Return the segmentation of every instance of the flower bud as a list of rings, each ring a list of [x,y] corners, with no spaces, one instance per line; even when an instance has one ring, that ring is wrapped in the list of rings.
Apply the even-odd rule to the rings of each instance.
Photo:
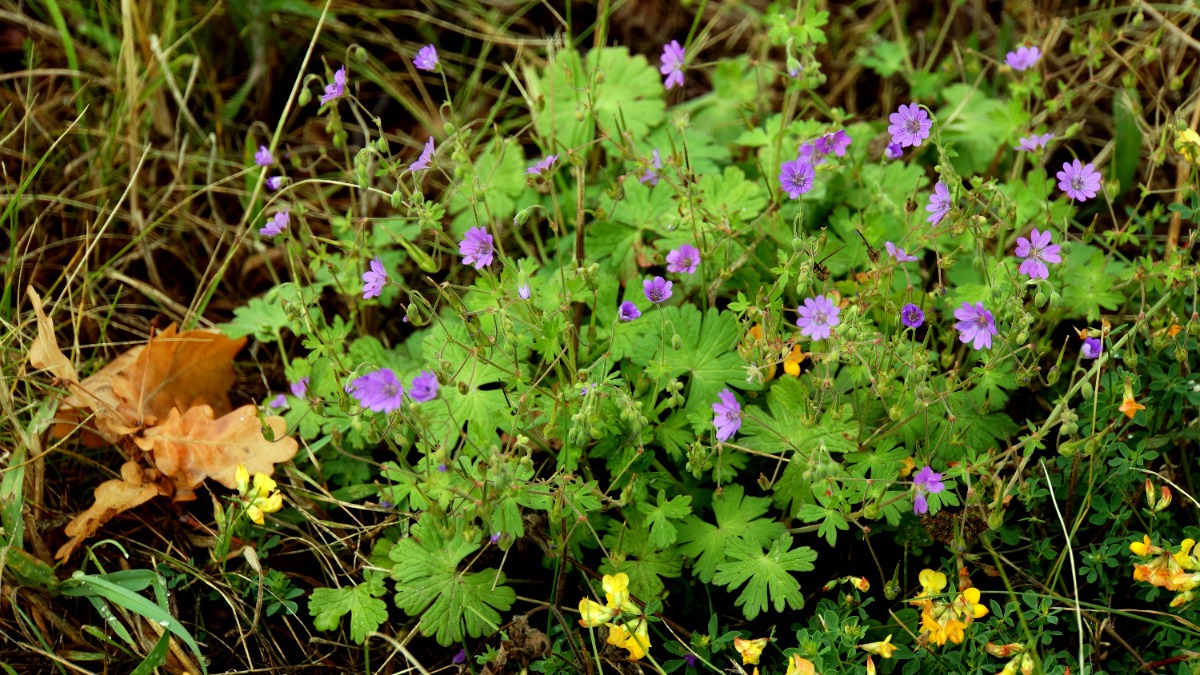
[[[355,45],[354,50],[353,56],[356,61],[361,64],[366,62],[369,58],[369,54],[366,49],[359,45]]]
[[[1147,505],[1150,510],[1154,511],[1157,503],[1157,493],[1150,479],[1146,477],[1143,487]]]
[[[302,107],[307,105],[311,101],[312,97],[311,91],[307,87],[303,87],[300,91],[297,101],[298,105]]]

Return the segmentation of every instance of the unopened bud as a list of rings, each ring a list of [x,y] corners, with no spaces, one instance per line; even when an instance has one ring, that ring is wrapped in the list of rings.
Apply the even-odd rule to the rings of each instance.
[[[1160,496],[1157,504],[1153,509],[1156,513],[1165,510],[1170,504],[1172,500],[1172,491],[1165,485],[1160,487]]]

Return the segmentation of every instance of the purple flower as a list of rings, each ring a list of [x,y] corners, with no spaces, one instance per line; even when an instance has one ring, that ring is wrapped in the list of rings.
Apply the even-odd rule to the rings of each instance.
[[[413,401],[421,403],[427,402],[432,400],[436,397],[439,385],[436,375],[430,371],[422,370],[412,381],[409,390],[409,396]]]
[[[491,264],[493,260],[493,238],[484,227],[473,227],[468,230],[459,245],[459,251],[463,258],[463,265],[474,265],[477,270],[481,270]]]
[[[540,175],[551,167],[558,158],[558,155],[549,155],[533,166],[527,169],[527,174]]]
[[[1065,192],[1072,200],[1085,201],[1095,197],[1101,186],[1100,174],[1096,171],[1091,163],[1081,164],[1080,160],[1076,159],[1071,163],[1064,163],[1062,171],[1057,172],[1056,176],[1059,180],[1058,187]]]
[[[388,278],[388,274],[379,257],[370,260],[370,270],[362,274],[363,284],[362,291],[364,300],[379,296]]]
[[[900,313],[901,321],[905,326],[915,329],[921,326],[924,321],[924,313],[917,305],[910,303],[903,306]]]
[[[269,407],[275,409],[282,408],[288,405],[285,395],[281,393],[272,399],[268,404]]]
[[[932,225],[936,225],[949,211],[952,205],[952,199],[947,186],[944,182],[939,181],[936,185],[926,210],[932,214],[926,220]]]
[[[531,289],[530,284],[526,283],[518,286],[518,294],[521,300],[528,300],[531,295]]]
[[[362,407],[377,412],[391,412],[401,406],[404,390],[392,369],[384,368],[353,380],[348,388],[351,394],[359,403]]]
[[[254,157],[256,164],[261,167],[266,167],[274,164],[274,159],[272,154],[269,149],[265,146],[260,145],[259,148]]]
[[[344,65],[335,72],[333,81],[325,86],[324,93],[320,99],[320,103],[324,105],[344,95],[347,79],[345,66]]]
[[[659,175],[655,169],[661,169],[662,165],[659,151],[657,148],[652,151],[652,169],[648,168],[644,174],[639,179],[640,182],[647,183],[651,186],[657,186],[659,179]]]
[[[827,144],[822,144],[819,138],[818,141],[801,144],[798,148],[797,162],[805,164],[809,164],[815,167],[826,162],[825,155],[828,151],[822,147],[828,148]]]
[[[1048,269],[1045,263],[1061,263],[1060,250],[1060,245],[1050,243],[1052,235],[1050,231],[1040,232],[1036,228],[1031,231],[1029,240],[1022,236],[1018,238],[1015,254],[1024,260],[1018,268],[1019,273],[1026,274],[1034,279],[1048,279]]]
[[[1103,350],[1103,346],[1102,341],[1098,338],[1090,337],[1085,339],[1081,352],[1083,357],[1089,359],[1097,359]]]
[[[897,142],[893,142],[888,144],[887,148],[885,150],[885,156],[890,160],[894,160],[903,156],[903,146]]]
[[[911,103],[907,106],[903,105],[899,106],[898,111],[889,116],[890,123],[888,130],[892,137],[892,142],[903,147],[920,146],[925,139],[929,137],[932,125],[932,121],[927,112],[915,103]]]
[[[664,280],[661,276],[657,276],[652,280],[644,280],[643,284],[645,297],[651,302],[657,304],[665,301],[671,297],[672,293],[672,282]]]
[[[618,317],[621,321],[626,322],[632,321],[640,317],[641,313],[634,303],[630,301],[623,301],[619,307],[618,313]]]
[[[260,235],[271,237],[278,235],[287,229],[290,223],[290,209],[286,208],[281,211],[276,213],[273,217],[264,227],[259,230]]]
[[[431,135],[417,161],[416,161],[409,166],[409,171],[414,172],[430,168],[435,148],[434,143],[434,139]]]
[[[500,541],[502,534],[501,532],[496,532],[489,536],[489,543],[496,544]]]
[[[1028,137],[1023,137],[1019,139],[1018,151],[1034,152],[1043,148],[1055,137],[1054,133],[1050,132],[1042,135],[1033,134]]]
[[[459,665],[465,663],[467,656],[467,651],[463,648],[456,652],[452,658],[452,665]]]
[[[1034,66],[1042,58],[1042,53],[1039,48],[1035,46],[1032,47],[1020,46],[1015,51],[1006,53],[1006,63],[1015,70],[1020,71],[1024,71]]]
[[[971,304],[967,302],[963,302],[961,307],[954,311],[954,316],[960,321],[955,324],[955,328],[960,331],[960,341],[964,343],[972,343],[973,349],[990,349],[992,345],[992,338],[997,335],[997,331],[992,313],[985,309],[982,303]]]
[[[716,435],[717,440],[723,442],[728,440],[739,430],[742,419],[741,407],[731,390],[725,388],[718,394],[719,402],[711,404],[714,414],[713,423],[717,430]]]
[[[290,383],[289,388],[292,395],[298,398],[303,398],[306,394],[308,385],[310,381],[310,377],[304,376],[294,383]]]
[[[815,177],[815,172],[812,165],[798,159],[782,163],[780,171],[779,179],[783,189],[791,199],[795,199],[812,190]]]
[[[697,655],[690,653],[683,656],[688,668],[695,668],[697,661]]]
[[[815,144],[817,150],[826,155],[831,154],[838,157],[843,157],[852,142],[852,138],[843,130],[826,135],[818,139]]]
[[[683,244],[677,249],[672,250],[666,255],[667,271],[675,273],[681,273],[694,274],[697,266],[700,262],[701,258],[699,250],[689,244]]]
[[[683,68],[685,57],[685,51],[675,39],[664,45],[663,52],[661,59],[660,73],[666,76],[664,84],[668,91],[675,86],[682,86],[684,82]]]
[[[795,324],[801,328],[801,334],[809,337],[814,341],[826,339],[832,334],[832,328],[840,324],[840,310],[828,296],[818,296],[814,298],[805,298],[803,306],[797,308],[799,316]]]
[[[438,52],[434,45],[430,44],[420,48],[413,60],[413,64],[417,69],[432,72],[435,70],[439,62]]]
[[[899,248],[889,241],[884,243],[884,247],[887,253],[898,262],[908,262],[919,261],[918,257],[906,253],[904,249]]]
[[[282,186],[283,176],[270,176],[266,181],[267,186],[270,191],[276,191]]]
[[[942,474],[933,471],[931,467],[927,465],[920,470],[914,477],[914,485],[916,492],[914,500],[914,514],[924,514],[928,512],[928,504],[925,495],[929,493],[940,493],[946,488],[942,480]]]

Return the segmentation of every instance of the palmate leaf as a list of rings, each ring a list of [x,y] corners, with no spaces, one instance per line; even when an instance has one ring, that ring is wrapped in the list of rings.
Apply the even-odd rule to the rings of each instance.
[[[773,604],[775,612],[783,612],[786,608],[799,609],[805,604],[799,583],[790,573],[812,571],[817,553],[807,546],[792,549],[792,535],[783,533],[766,552],[759,546],[741,539],[735,539],[730,542],[727,553],[729,561],[718,565],[713,583],[725,586],[731,591],[746,584],[734,605],[742,607],[746,618],[751,621]]]
[[[738,539],[753,547],[761,548],[784,533],[785,529],[780,522],[760,517],[768,511],[770,503],[768,498],[744,497],[744,490],[740,485],[732,484],[723,489],[720,495],[715,497],[712,503],[716,524],[711,524],[694,515],[688,516],[678,530],[679,552],[694,560],[693,569],[696,576],[704,583],[711,582],[718,566],[725,561],[731,542]]]
[[[368,571],[365,582],[357,586],[338,588],[315,588],[309,598],[308,607],[310,615],[314,617],[314,627],[320,630],[333,630],[338,627],[343,616],[350,613],[351,639],[358,644],[362,644],[368,634],[376,630],[389,617],[386,603],[378,597],[386,593],[383,574]]]
[[[460,536],[445,537],[433,527],[425,526],[421,520],[413,528],[413,536],[396,543],[388,555],[395,564],[391,576],[397,582],[395,604],[411,616],[420,617],[422,634],[434,636],[439,644],[446,646],[459,642],[466,636],[477,637],[498,629],[501,623],[500,611],[508,611],[515,599],[514,589],[503,585],[506,579],[502,572],[490,568],[475,573],[458,570],[458,565],[479,548],[479,544],[466,541]]]
[[[637,513],[630,513],[626,523],[613,521],[602,541],[611,555],[602,562],[600,569],[603,574],[625,573],[630,577],[629,588],[634,595],[644,598],[659,597],[665,586],[662,578],[676,578],[682,575],[682,559],[679,551],[671,548],[661,549],[652,544],[650,530]]]

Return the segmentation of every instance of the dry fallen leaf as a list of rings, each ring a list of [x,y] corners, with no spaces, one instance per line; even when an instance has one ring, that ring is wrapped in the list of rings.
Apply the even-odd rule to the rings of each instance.
[[[245,343],[245,338],[232,340],[215,331],[195,330],[177,334],[173,324],[143,345],[132,348],[79,384],[79,390],[64,400],[60,413],[61,418],[78,422],[86,417],[86,409],[96,412],[93,422],[96,431],[112,444],[142,427],[157,424],[175,407],[185,410],[197,405],[209,405],[220,415],[230,410],[227,393],[234,380],[232,359]],[[56,435],[63,436],[73,428],[64,424],[56,426]]]
[[[41,299],[33,287],[29,285],[27,292],[37,318],[38,331],[35,339],[30,348],[29,357],[30,362],[35,368],[48,370],[61,380],[68,383],[78,383],[78,375],[70,360],[62,353],[57,344],[52,324],[43,309]]]
[[[122,478],[106,481],[95,489],[95,502],[90,508],[76,516],[65,528],[65,532],[70,538],[55,554],[56,559],[65,560],[83,540],[95,533],[99,527],[120,513],[137,506],[155,497],[166,493],[157,483],[157,472],[153,470],[146,472],[134,461],[128,461],[121,468]]]
[[[207,476],[232,489],[236,487],[236,470],[239,463],[250,473],[272,474],[276,463],[289,461],[296,453],[299,446],[295,440],[284,435],[286,423],[282,417],[274,416],[265,418],[277,441],[269,441],[264,437],[254,405],[246,405],[216,419],[210,406],[195,406],[182,413],[173,408],[166,419],[156,426],[145,429],[141,436],[134,439],[139,447],[152,453],[155,466],[175,483],[175,500],[180,501],[195,499],[194,491]]]

